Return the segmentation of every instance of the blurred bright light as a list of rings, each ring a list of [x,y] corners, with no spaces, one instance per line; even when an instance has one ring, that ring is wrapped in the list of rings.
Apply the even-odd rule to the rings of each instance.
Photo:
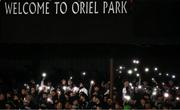
[[[92,85],[95,83],[92,79],[90,82],[91,86]]]
[[[152,78],[152,82],[153,81],[156,79]]]
[[[73,78],[71,75],[70,77],[71,81]]]
[[[137,71],[139,70],[136,68],[134,68],[135,73]]]
[[[86,74],[86,72],[83,72],[82,75],[85,76]]]
[[[133,60],[134,65],[135,64],[139,64],[140,63],[139,60]]]
[[[141,75],[138,73],[135,75],[138,77]]]
[[[26,88],[29,89],[29,86],[27,84]]]
[[[169,76],[168,72],[167,74],[166,72],[166,76]]]
[[[73,87],[73,92],[78,92],[79,90],[79,88],[77,87]]]
[[[136,60],[136,64],[139,64],[140,63],[139,60]]]
[[[131,98],[129,95],[126,95],[125,94],[124,99],[128,101],[132,99]]]
[[[163,73],[159,73],[159,76],[163,75],[161,74]]]
[[[142,86],[140,85],[138,85],[138,89],[142,89]]]
[[[43,89],[43,87],[41,85],[38,89],[40,90],[38,91],[42,91]]]
[[[154,90],[152,94],[153,96],[157,95],[157,92],[155,91]]]
[[[122,72],[123,71],[119,71],[120,75]]]
[[[52,99],[51,98],[47,98],[47,102],[53,103]]]
[[[57,91],[58,94],[61,94],[61,91]]]
[[[42,77],[46,77],[48,75],[46,73],[42,73]]]
[[[167,98],[169,97],[169,94],[168,93],[164,93],[164,97]]]
[[[39,87],[39,84],[37,84],[36,87]]]
[[[155,66],[154,71],[158,71],[158,68],[156,67]]]
[[[176,100],[179,101],[180,99],[179,97],[176,97]]]
[[[136,62],[136,60],[133,60],[134,65]]]
[[[132,83],[129,83],[130,86],[132,86]]]
[[[50,102],[52,100],[49,98],[47,98],[47,101]]]
[[[174,88],[177,90],[180,88],[177,86]]]
[[[149,72],[149,68],[145,68],[145,72]]]
[[[131,89],[134,89],[133,85],[132,87],[131,85]]]
[[[134,90],[133,84],[130,82],[129,84],[132,90],[133,88]]]
[[[26,82],[24,85],[25,86],[27,86]]]
[[[50,88],[50,86],[48,86],[45,88],[49,90]]]
[[[162,85],[165,85],[164,81],[163,83],[162,81]]]
[[[67,89],[67,87],[65,86],[63,86],[63,90],[66,91]]]
[[[175,79],[177,77],[174,75],[172,75],[172,78]]]
[[[127,73],[131,75],[133,72],[132,70],[128,70]]]
[[[122,70],[123,68],[123,66],[119,66],[119,69]]]
[[[154,91],[157,91],[157,88],[154,88]]]

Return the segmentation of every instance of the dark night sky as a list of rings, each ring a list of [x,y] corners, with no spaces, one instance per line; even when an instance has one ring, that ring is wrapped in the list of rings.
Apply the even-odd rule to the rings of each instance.
[[[64,16],[60,15],[59,16],[55,15],[47,16],[40,15],[28,16],[3,16],[1,19],[1,31],[2,33],[0,38],[2,43],[58,43],[62,44],[67,43],[108,43],[131,44],[180,44],[179,34],[180,36],[179,29],[179,12],[178,12],[180,4],[177,0],[162,0],[164,1],[156,0],[134,0],[133,8],[129,11],[128,15],[120,15],[122,14],[114,15],[76,15],[68,14]]]
[[[6,75],[6,71],[25,71],[40,72],[51,62],[52,66],[56,64],[60,67],[64,66],[64,68],[71,68],[77,64],[82,65],[78,67],[75,66],[77,69],[83,67],[84,63],[88,60],[89,64],[83,68],[88,68],[95,64],[96,66],[100,65],[104,62],[108,65],[106,61],[109,57],[114,57],[120,60],[120,62],[127,59],[135,57],[139,57],[149,64],[155,63],[161,65],[164,70],[171,70],[175,72],[179,72],[179,63],[180,59],[178,54],[180,41],[179,14],[179,10],[180,2],[177,0],[135,0],[134,5],[131,11],[133,12],[125,16],[119,15],[80,15],[76,16],[72,15],[62,16],[44,16],[40,15],[32,16],[7,16],[3,15],[1,18],[1,26],[0,47],[1,51],[0,58],[0,68]],[[106,70],[107,66],[103,66],[102,70]],[[95,59],[90,61],[89,59]],[[74,63],[70,61],[74,61]],[[73,66],[69,67],[69,65]]]

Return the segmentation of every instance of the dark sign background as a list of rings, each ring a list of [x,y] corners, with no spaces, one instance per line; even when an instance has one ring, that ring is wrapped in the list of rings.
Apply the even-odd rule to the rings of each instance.
[[[180,44],[179,34],[179,14],[178,10],[180,3],[178,0],[134,0],[128,8],[128,14],[121,14],[109,15],[105,14],[91,15],[74,15],[71,13],[64,15],[24,15],[26,16],[18,15],[3,15],[1,18],[1,32],[0,43],[51,43],[66,44],[70,43],[74,44],[79,43],[104,43],[135,44]]]

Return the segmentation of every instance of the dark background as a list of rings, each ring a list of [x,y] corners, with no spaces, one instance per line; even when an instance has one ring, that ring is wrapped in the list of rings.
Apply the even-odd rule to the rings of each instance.
[[[126,15],[77,15],[77,16],[70,14],[63,16],[52,15],[48,16],[43,15],[23,16],[17,15],[19,16],[3,15],[1,16],[0,57],[0,69],[2,78],[17,77],[25,78],[41,76],[39,75],[45,71],[53,74],[54,73],[62,75],[76,74],[79,75],[81,71],[89,71],[93,78],[93,74],[99,75],[99,77],[107,77],[107,73],[109,72],[109,58],[115,58],[115,66],[129,62],[134,58],[140,58],[144,64],[152,66],[156,65],[162,68],[162,71],[166,72],[179,73],[180,58],[179,57],[180,32],[179,23],[179,10],[180,2],[177,0],[134,0],[130,9],[130,13]]]
[[[2,15],[1,20],[1,33],[0,42],[3,43],[52,43],[63,44],[70,43],[74,44],[99,43],[107,43],[130,44],[180,44],[179,34],[179,10],[180,2],[177,0],[132,0],[132,2],[128,1],[128,5],[127,9],[129,14],[118,14],[110,15],[106,14],[90,15],[73,15],[72,13],[68,13],[65,15],[6,15]]]

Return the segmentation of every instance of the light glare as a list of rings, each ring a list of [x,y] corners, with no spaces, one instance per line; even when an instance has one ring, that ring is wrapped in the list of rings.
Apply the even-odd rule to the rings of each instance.
[[[124,68],[121,66],[119,66],[119,69],[122,70]]]
[[[128,74],[132,75],[131,74],[134,72],[132,70],[128,70]]]
[[[167,98],[169,97],[169,94],[168,93],[164,93],[164,97]]]
[[[180,99],[179,97],[176,97],[176,100],[179,101]]]
[[[136,68],[134,68],[134,71],[137,72],[139,70]]]
[[[175,79],[177,77],[174,75],[172,75],[172,78]]]
[[[138,85],[138,89],[142,89],[142,86],[140,85]]]
[[[138,77],[141,75],[138,73],[135,75]]]
[[[169,76],[168,72],[167,74],[166,72],[166,76]]]
[[[90,83],[91,83],[92,86],[95,82],[93,80],[92,79]]]
[[[129,95],[126,95],[125,94],[124,99],[128,101],[132,99],[131,98]]]
[[[42,73],[42,77],[46,77],[48,75],[46,73]]]
[[[145,68],[145,72],[149,72],[149,68]]]
[[[85,76],[86,74],[86,72],[83,72],[82,75]]]
[[[157,95],[157,92],[155,91],[154,90],[152,94],[153,96]]]
[[[155,66],[154,71],[158,71],[158,68],[156,67]]]
[[[163,75],[161,74],[163,73],[159,73],[159,76]]]

